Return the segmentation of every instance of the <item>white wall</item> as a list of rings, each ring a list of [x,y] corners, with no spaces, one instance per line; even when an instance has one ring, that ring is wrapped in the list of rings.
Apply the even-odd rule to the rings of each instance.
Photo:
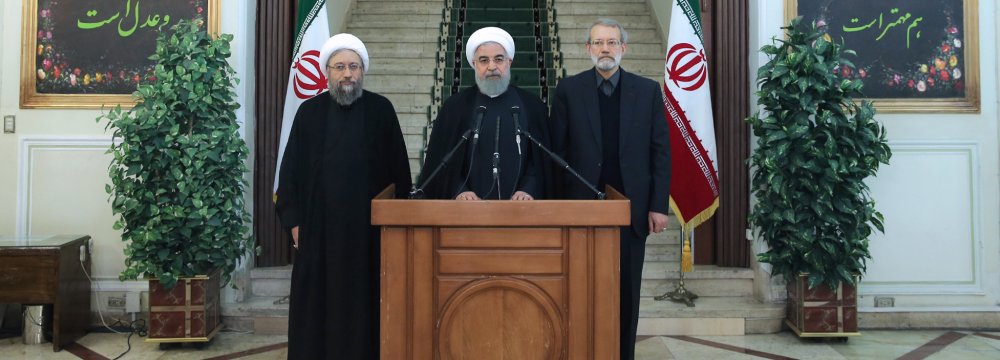
[[[997,6],[994,1],[979,1],[979,59],[982,108],[980,114],[878,114],[877,118],[886,126],[893,155],[889,165],[881,168],[878,176],[868,181],[877,207],[885,216],[886,233],[873,236],[871,241],[872,260],[860,287],[861,303],[864,311],[873,311],[873,296],[894,296],[896,311],[996,311],[1000,310],[1000,182],[1000,131],[998,127],[998,39]],[[781,35],[778,28],[784,23],[783,2],[766,0],[751,1],[750,74],[754,77],[757,68],[768,59],[755,50]],[[762,289],[764,299],[774,299],[766,287]],[[759,242],[755,242],[754,252],[763,250]]]
[[[113,218],[104,189],[110,157],[104,153],[112,139],[105,132],[105,124],[95,122],[99,110],[19,109],[19,90],[20,48],[22,1],[3,1],[0,5],[0,21],[5,29],[0,34],[0,115],[16,115],[16,134],[0,134],[0,234],[35,235],[66,233],[90,234],[96,243],[92,273],[103,289],[145,289],[145,284],[120,283],[116,278],[123,267],[122,243],[119,232],[112,230]],[[242,0],[222,0],[221,29],[223,33],[234,34],[232,63],[241,81],[235,90],[242,107],[237,110],[237,120],[246,125],[242,129],[245,139],[253,140],[253,57],[255,2]]]
[[[337,34],[345,31],[347,26],[347,19],[354,4],[355,4],[355,0],[327,0],[327,8],[328,18],[331,34]]]
[[[667,1],[649,0],[648,5],[652,10],[653,15],[657,23],[658,32],[663,35],[662,39],[667,39],[667,35],[669,31],[669,23],[672,7],[672,1]]]

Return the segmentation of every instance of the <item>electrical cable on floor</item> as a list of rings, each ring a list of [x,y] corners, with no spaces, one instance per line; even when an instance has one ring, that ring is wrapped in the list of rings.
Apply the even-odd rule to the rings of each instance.
[[[131,345],[130,341],[132,336],[137,334],[141,337],[147,336],[148,330],[145,319],[136,319],[127,324],[128,334],[126,341],[127,349],[112,360],[118,360],[131,350]],[[126,324],[119,319],[110,326],[106,323],[99,301],[96,301],[96,306],[102,323],[109,331],[119,334],[123,334],[125,333],[113,329],[112,326],[123,326]],[[94,282],[86,268],[82,259],[80,261],[81,268],[91,284],[97,287],[97,292],[95,295],[95,300],[98,300],[97,294],[101,292],[100,286],[98,283]]]
[[[102,311],[101,310],[101,305],[99,299],[96,295],[101,292],[100,285],[93,280],[86,269],[86,268],[82,259],[80,261],[81,268],[91,284],[97,287],[97,292],[94,293],[94,298],[99,315],[99,316],[104,327],[114,333],[123,334],[122,332],[115,330],[108,326],[106,322]]]
[[[128,325],[129,331],[126,341],[127,345],[127,349],[112,360],[117,360],[121,358],[125,355],[131,350],[131,346],[130,342],[132,335],[139,335],[140,337],[144,337],[148,335],[148,331],[145,319],[139,319],[131,321]],[[117,320],[113,325],[125,325],[121,320]]]

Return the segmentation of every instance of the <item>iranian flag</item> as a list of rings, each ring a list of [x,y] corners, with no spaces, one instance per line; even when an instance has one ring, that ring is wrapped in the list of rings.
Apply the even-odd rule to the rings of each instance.
[[[704,47],[698,0],[673,0],[664,69],[664,105],[670,134],[672,165],[670,191],[670,206],[681,223],[684,233],[682,271],[687,272],[692,270],[690,235],[693,229],[710,218],[718,207],[720,190],[716,165],[716,149],[708,74],[708,65]]]
[[[324,70],[325,64],[321,64],[320,53],[320,48],[330,36],[326,0],[301,0],[299,6],[297,17],[297,29],[293,51],[294,56],[290,70],[282,120],[279,146],[273,191],[275,195],[279,184],[279,177],[283,156],[289,137],[295,115],[300,105],[305,101],[327,89],[327,81]]]

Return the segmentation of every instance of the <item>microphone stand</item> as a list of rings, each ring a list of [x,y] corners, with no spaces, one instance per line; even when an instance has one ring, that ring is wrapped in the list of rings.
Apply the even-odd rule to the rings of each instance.
[[[521,129],[519,125],[517,125],[517,119],[515,116],[515,123],[519,133],[523,134],[533,143],[545,152],[551,159],[557,163],[557,165],[566,170],[575,177],[583,184],[595,194],[596,199],[601,200],[605,200],[607,197],[605,193],[597,189],[594,185],[589,182],[570,166],[566,161],[546,147],[532,135],[529,131]]]
[[[442,159],[442,160],[438,165],[420,185],[412,188],[409,194],[409,199],[422,199],[424,195],[423,189],[444,167],[450,160],[456,151],[469,140],[469,135],[472,133],[473,129],[468,129],[462,134],[461,139]]]
[[[409,194],[409,199],[422,199],[425,195],[423,190],[444,167],[450,160],[456,151],[468,140],[471,133],[475,133],[472,143],[473,153],[479,137],[479,130],[482,119],[487,109],[483,105],[476,109],[476,121],[474,127],[467,130],[461,135],[461,139],[442,159],[438,165],[419,186],[414,185]],[[472,164],[470,162],[470,170]]]

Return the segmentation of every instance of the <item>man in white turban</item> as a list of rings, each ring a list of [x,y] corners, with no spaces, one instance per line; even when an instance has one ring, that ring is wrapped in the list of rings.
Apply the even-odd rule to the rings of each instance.
[[[411,186],[408,158],[402,134],[393,105],[386,97],[362,89],[363,79],[369,67],[368,52],[359,38],[349,34],[337,34],[322,46],[319,60],[323,62],[329,94],[320,94],[302,103],[297,111],[281,165],[276,210],[284,227],[290,230],[296,255],[291,284],[288,358],[293,359],[379,359],[379,269],[380,265],[379,232],[370,226],[370,200],[388,185],[395,184],[399,196],[403,197]]]
[[[476,86],[465,89],[452,95],[446,100],[433,125],[423,168],[418,182],[428,198],[467,200],[529,200],[547,196],[547,162],[540,150],[530,144],[526,136],[518,134],[518,128],[529,132],[541,141],[547,142],[547,109],[537,95],[510,85],[511,67],[515,53],[514,39],[505,31],[495,27],[486,27],[476,31],[470,36],[464,49],[468,63],[475,71]],[[463,133],[471,129],[474,137],[442,167],[444,155],[461,141]],[[438,166],[444,169],[433,178],[428,177]]]

